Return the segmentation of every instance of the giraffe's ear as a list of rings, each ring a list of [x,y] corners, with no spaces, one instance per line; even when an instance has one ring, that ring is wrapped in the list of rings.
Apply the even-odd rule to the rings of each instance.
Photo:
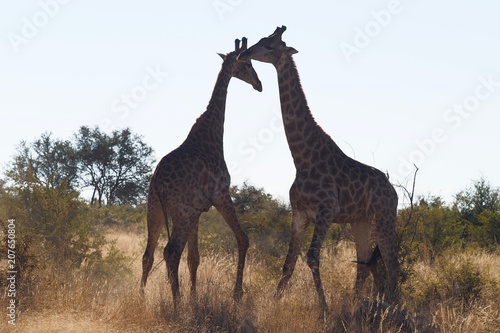
[[[295,48],[291,47],[287,47],[286,50],[288,55],[292,55],[298,53],[298,52]]]
[[[225,55],[221,53],[216,53],[224,60],[226,56],[227,55]]]

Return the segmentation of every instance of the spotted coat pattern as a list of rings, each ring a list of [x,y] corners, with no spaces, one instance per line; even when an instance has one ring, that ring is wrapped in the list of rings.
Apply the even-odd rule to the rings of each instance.
[[[375,265],[372,258],[375,253],[380,253],[387,270],[386,297],[394,300],[397,296],[397,281],[399,274],[399,266],[395,247],[397,206],[398,200],[397,193],[385,174],[375,168],[359,162],[344,154],[337,144],[322,129],[314,119],[308,106],[292,56],[298,51],[286,45],[280,38],[286,27],[276,29],[275,33],[263,39],[239,55],[240,60],[252,59],[273,64],[277,71],[281,108],[286,136],[296,169],[295,179],[290,189],[290,200],[292,208],[292,233],[287,256],[283,268],[283,272],[277,288],[277,295],[281,296],[294,270],[307,225],[314,224],[314,233],[307,255],[308,264],[312,273],[321,308],[326,311],[328,309],[320,276],[320,250],[328,230],[332,223],[350,223],[356,245],[357,257],[357,273],[355,289],[360,292],[371,269],[375,279],[379,279]]]
[[[157,166],[150,183],[147,206],[147,216],[148,238],[146,249],[142,259],[143,269],[140,292],[144,293],[148,275],[153,265],[155,249],[163,226],[166,225],[168,231],[168,215],[172,221],[172,231],[164,251],[164,257],[171,286],[175,306],[180,298],[178,271],[181,255],[187,243],[188,246],[188,263],[191,285],[191,295],[196,296],[196,276],[200,258],[198,248],[198,224],[201,213],[214,206],[222,216],[235,235],[238,246],[238,259],[234,298],[239,301],[243,293],[242,284],[244,265],[249,242],[248,237],[239,224],[229,192],[230,177],[223,154],[223,135],[227,90],[231,78],[236,77],[250,84],[258,91],[263,90],[260,81],[250,61],[241,62],[236,60],[238,54],[246,48],[246,38],[243,38],[243,46],[239,49],[239,40],[236,40],[235,51],[221,56],[224,60],[220,71],[207,109],[196,121],[184,142],[179,147],[163,157]]]

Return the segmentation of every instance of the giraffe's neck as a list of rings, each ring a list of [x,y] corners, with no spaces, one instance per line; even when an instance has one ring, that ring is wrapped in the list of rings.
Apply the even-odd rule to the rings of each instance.
[[[328,135],[321,128],[314,119],[307,104],[307,101],[301,85],[299,76],[294,61],[290,55],[283,55],[278,62],[274,64],[277,70],[282,116],[286,135],[290,150],[297,170],[307,167],[314,158],[313,151],[322,145],[327,145],[335,149],[329,149],[330,152],[342,156],[343,154],[338,147]]]
[[[197,119],[190,132],[185,142],[186,143],[193,143],[199,146],[205,147],[213,153],[223,153],[223,138],[227,90],[231,77],[229,64],[223,63],[222,68],[218,75],[213,92],[206,111]]]

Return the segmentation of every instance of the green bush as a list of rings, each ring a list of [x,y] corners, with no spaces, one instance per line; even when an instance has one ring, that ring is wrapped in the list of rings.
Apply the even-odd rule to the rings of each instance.
[[[28,298],[39,287],[47,282],[47,277],[71,278],[67,275],[83,269],[98,275],[106,279],[115,274],[126,274],[125,258],[114,246],[106,247],[102,224],[96,220],[91,207],[79,198],[77,192],[68,187],[66,181],[54,187],[42,185],[33,176],[32,180],[3,189],[0,198],[0,218],[4,230],[2,252],[6,249],[7,236],[6,221],[14,218],[16,227],[15,252],[16,256],[17,286],[20,294]]]

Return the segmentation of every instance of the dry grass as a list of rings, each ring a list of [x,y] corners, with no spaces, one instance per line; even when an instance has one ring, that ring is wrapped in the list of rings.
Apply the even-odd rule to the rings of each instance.
[[[414,274],[403,287],[402,306],[393,308],[379,299],[356,300],[352,288],[355,276],[355,268],[351,261],[355,256],[352,244],[342,244],[334,254],[325,249],[322,261],[322,275],[330,309],[324,320],[320,320],[311,275],[307,266],[300,258],[290,285],[282,300],[276,300],[273,296],[279,273],[271,271],[262,263],[254,260],[250,251],[246,267],[244,284],[245,296],[239,305],[234,304],[232,297],[235,270],[235,257],[219,255],[203,256],[198,273],[198,296],[195,302],[190,301],[188,287],[188,273],[184,260],[181,265],[182,301],[178,311],[173,310],[169,287],[166,283],[164,262],[153,271],[147,286],[145,299],[140,298],[138,292],[141,265],[140,261],[145,242],[143,233],[110,231],[106,239],[114,241],[116,246],[127,253],[131,257],[130,267],[134,273],[130,276],[118,276],[103,283],[84,272],[62,278],[55,274],[40,281],[40,285],[27,304],[21,304],[15,328],[0,324],[0,330],[21,332],[258,332],[500,332],[500,255],[480,253],[444,257],[432,266],[423,262],[416,263]],[[5,307],[2,307],[1,316],[5,318]]]

